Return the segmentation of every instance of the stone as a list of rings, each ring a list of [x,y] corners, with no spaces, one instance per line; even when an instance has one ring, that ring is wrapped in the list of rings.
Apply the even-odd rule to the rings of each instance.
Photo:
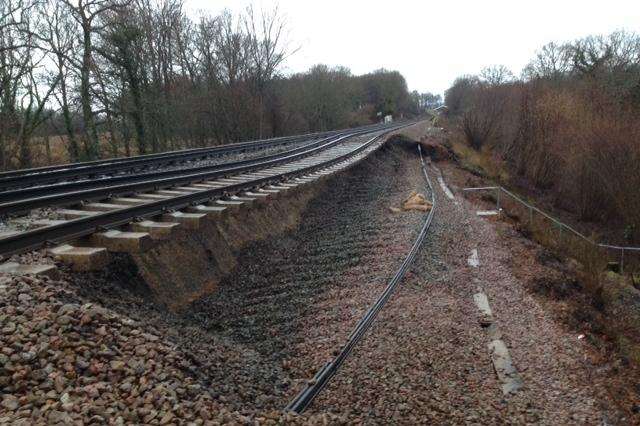
[[[9,395],[4,395],[2,403],[2,406],[11,411],[15,411],[19,406],[19,402],[18,398],[12,395],[8,394]]]

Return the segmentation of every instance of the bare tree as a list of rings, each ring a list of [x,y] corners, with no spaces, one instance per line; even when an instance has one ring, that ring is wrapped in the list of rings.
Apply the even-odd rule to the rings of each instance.
[[[94,65],[93,53],[94,55],[93,39],[97,33],[103,29],[103,24],[99,22],[101,17],[106,13],[124,7],[133,0],[61,0],[66,4],[72,16],[81,28],[81,37],[82,55],[79,67],[80,79],[80,100],[85,128],[85,151],[87,159],[95,159],[100,157],[100,143],[93,109],[92,111],[91,81]]]

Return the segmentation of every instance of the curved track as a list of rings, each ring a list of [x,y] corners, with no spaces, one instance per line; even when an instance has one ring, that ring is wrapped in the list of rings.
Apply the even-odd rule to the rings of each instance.
[[[212,147],[183,150],[123,158],[115,158],[93,161],[10,171],[0,173],[0,189],[5,190],[41,185],[63,181],[81,179],[126,172],[134,172],[154,168],[161,168],[166,166],[211,158],[252,151],[316,139],[329,137],[340,133],[340,131],[327,132],[276,138],[256,141],[244,142]]]
[[[94,205],[99,211],[74,211],[81,216],[72,220],[55,220],[53,224],[0,238],[0,255],[5,256],[32,250],[86,236],[100,230],[112,229],[138,219],[152,217],[202,203],[208,203],[215,206],[218,200],[249,190],[258,190],[263,187],[288,181],[303,175],[309,175],[350,159],[371,147],[383,135],[404,126],[395,125],[356,130],[342,133],[306,147],[301,152],[288,152],[257,161],[203,172],[189,173],[187,169],[176,175],[139,181],[134,177],[131,181],[116,185],[106,186],[13,201],[0,205],[0,213],[9,214],[44,207],[77,204],[87,200],[111,200],[115,196],[137,195],[143,192],[154,191],[163,188],[172,188],[161,195],[147,194],[145,198],[130,199],[121,205],[103,203]],[[360,139],[366,135],[374,135],[363,143]]]
[[[418,145],[424,175],[431,194],[432,208],[426,216],[421,230],[410,251],[400,267],[383,292],[365,314],[348,337],[347,342],[340,348],[334,359],[324,365],[316,374],[313,379],[309,381],[304,389],[287,405],[286,410],[299,414],[305,411],[317,396],[326,386],[345,361],[353,349],[371,326],[379,312],[387,302],[401,281],[420,248],[430,226],[436,209],[436,200],[434,190],[427,172],[420,145]]]

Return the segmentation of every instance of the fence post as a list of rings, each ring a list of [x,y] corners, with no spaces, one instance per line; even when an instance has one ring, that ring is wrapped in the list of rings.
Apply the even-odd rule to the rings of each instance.
[[[621,248],[621,255],[620,272],[622,274],[624,274],[624,248]]]
[[[496,203],[498,212],[500,212],[501,208],[501,190],[499,187],[495,190],[497,191],[497,195],[496,199],[497,199]]]

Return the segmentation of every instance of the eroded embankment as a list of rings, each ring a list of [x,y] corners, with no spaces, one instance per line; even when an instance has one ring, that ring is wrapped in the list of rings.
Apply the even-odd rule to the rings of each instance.
[[[423,212],[390,213],[413,190],[420,190],[424,185],[415,151],[389,145],[352,168],[291,199],[280,199],[229,217],[224,227],[212,224],[208,234],[187,235],[138,259],[122,256],[107,269],[98,273],[73,274],[62,268],[61,281],[23,277],[1,281],[0,318],[3,331],[0,379],[3,395],[0,420],[14,423],[20,418],[29,423],[117,420],[121,422],[143,423],[202,420],[243,421],[265,415],[282,419],[280,410],[297,390],[300,381],[309,377],[344,338],[395,271],[418,232]],[[158,268],[152,275],[166,298],[182,297],[171,280],[189,282],[189,277],[198,276],[213,281],[215,291],[175,313],[152,301],[161,293],[142,280],[145,269]],[[209,261],[208,269],[192,269],[192,263]],[[185,286],[192,293],[180,305],[199,293]]]

